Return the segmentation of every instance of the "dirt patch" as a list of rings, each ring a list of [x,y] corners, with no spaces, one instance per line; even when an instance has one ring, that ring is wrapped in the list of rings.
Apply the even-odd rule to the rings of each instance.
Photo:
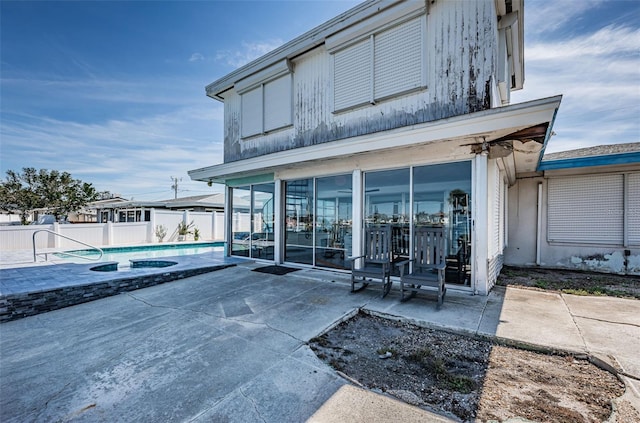
[[[582,271],[533,268],[520,268],[504,266],[497,281],[497,285],[508,286],[518,286],[533,289],[559,291],[579,295],[601,295],[640,299],[640,277]]]
[[[555,422],[602,422],[612,413],[611,400],[624,394],[624,385],[613,375],[598,368],[587,361],[568,356],[542,354],[498,345],[488,341],[426,328],[361,313],[309,342],[318,357],[353,380],[372,390],[389,394],[411,404],[464,421],[504,420],[520,416],[534,421]]]

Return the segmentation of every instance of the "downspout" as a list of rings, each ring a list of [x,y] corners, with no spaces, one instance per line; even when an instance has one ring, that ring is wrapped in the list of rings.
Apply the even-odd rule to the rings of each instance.
[[[536,260],[535,262],[537,266],[541,266],[541,249],[542,227],[542,182],[538,183],[537,202],[537,217],[536,240]]]

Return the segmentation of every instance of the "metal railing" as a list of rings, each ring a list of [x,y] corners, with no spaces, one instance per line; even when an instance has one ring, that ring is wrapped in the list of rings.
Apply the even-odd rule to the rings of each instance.
[[[42,232],[46,232],[66,239],[80,244],[86,246],[99,252],[99,256],[97,258],[93,258],[72,253],[68,252],[56,252],[58,253],[82,259],[93,261],[97,261],[102,258],[104,253],[102,249],[64,235],[58,233],[48,229],[35,230],[32,236],[33,246],[33,254],[34,262],[37,262],[37,255],[44,255],[46,261],[48,261],[48,256],[49,252],[41,253],[36,253],[36,234]]]

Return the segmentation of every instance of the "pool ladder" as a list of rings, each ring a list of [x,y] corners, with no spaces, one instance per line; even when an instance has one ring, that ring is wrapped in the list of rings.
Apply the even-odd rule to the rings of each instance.
[[[97,247],[58,233],[48,229],[41,229],[34,231],[32,238],[33,246],[33,254],[34,264],[37,260],[37,256],[44,256],[46,262],[48,259],[48,254],[53,252],[36,253],[36,234],[42,232],[46,232],[65,239],[75,242],[88,247],[95,250],[99,251],[99,256],[96,258],[92,258],[75,254],[68,252],[58,252],[70,256],[91,261],[97,261],[101,259],[103,255],[103,250]]]

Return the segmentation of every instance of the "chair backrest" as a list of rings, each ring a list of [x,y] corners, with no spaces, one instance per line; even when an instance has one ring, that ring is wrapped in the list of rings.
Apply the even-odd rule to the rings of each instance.
[[[410,257],[410,229],[408,225],[406,226],[394,225],[392,228],[392,251],[394,255],[394,259],[398,256],[406,257]]]
[[[414,252],[414,268],[429,267],[440,264],[445,261],[445,241],[443,228],[421,227],[414,228],[413,248]]]
[[[367,226],[365,229],[365,242],[364,249],[365,261],[370,260],[391,261],[391,225],[380,225],[378,226]]]

